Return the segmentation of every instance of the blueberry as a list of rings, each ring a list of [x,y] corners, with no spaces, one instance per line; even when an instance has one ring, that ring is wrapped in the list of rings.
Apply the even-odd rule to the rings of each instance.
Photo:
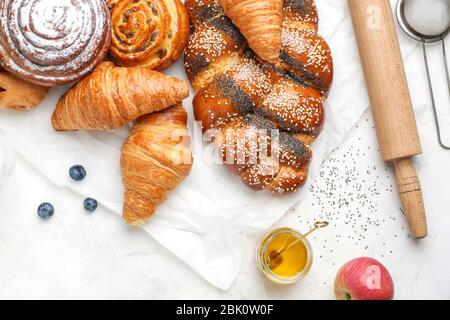
[[[98,202],[94,199],[90,198],[86,198],[84,202],[84,207],[87,211],[92,212],[94,212],[97,208],[98,206]]]
[[[69,174],[72,179],[76,181],[80,181],[84,179],[86,176],[86,171],[84,167],[80,165],[75,165],[71,167],[69,171]]]
[[[44,220],[48,220],[49,219],[53,216],[54,212],[54,207],[49,203],[42,203],[38,208],[37,212],[40,218]]]

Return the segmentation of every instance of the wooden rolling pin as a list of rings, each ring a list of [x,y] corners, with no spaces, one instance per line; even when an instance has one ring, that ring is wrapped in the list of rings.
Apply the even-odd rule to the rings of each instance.
[[[378,138],[382,155],[384,161],[393,161],[395,169],[397,184],[402,205],[409,224],[412,236],[417,239],[427,237],[427,226],[421,186],[411,157],[422,153],[419,138],[418,132],[405,73],[394,20],[389,0],[348,0],[351,15],[364,71]]]

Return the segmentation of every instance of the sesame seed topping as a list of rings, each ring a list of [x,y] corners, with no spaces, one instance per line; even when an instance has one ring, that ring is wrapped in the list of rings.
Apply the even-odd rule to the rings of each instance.
[[[272,65],[262,62],[258,58],[247,45],[240,32],[224,14],[217,0],[190,0],[187,6],[193,27],[186,52],[185,66],[191,81],[198,81],[193,87],[204,88],[198,94],[202,97],[196,107],[207,109],[200,113],[203,120],[219,129],[220,136],[214,140],[218,145],[226,164],[231,165],[249,187],[255,190],[266,189],[278,194],[294,192],[301,188],[306,180],[312,153],[308,144],[319,134],[324,117],[323,102],[332,80],[332,63],[330,51],[325,41],[316,34],[318,19],[317,10],[313,0],[284,0],[284,10],[282,34],[282,49],[279,63]],[[298,138],[303,135],[313,138]]]

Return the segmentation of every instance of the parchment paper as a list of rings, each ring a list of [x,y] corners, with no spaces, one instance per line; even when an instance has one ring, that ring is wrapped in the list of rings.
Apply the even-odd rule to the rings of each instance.
[[[194,167],[190,175],[159,209],[156,216],[143,227],[154,238],[212,284],[222,289],[229,289],[239,270],[247,233],[265,231],[285,214],[287,210],[302,200],[308,189],[308,185],[299,193],[286,197],[277,197],[265,192],[255,193],[246,188],[238,178],[230,174],[220,165],[210,164],[210,154],[200,147],[202,143],[199,129],[194,122],[192,114],[192,96],[183,103],[190,114],[190,128],[194,138]],[[16,150],[54,184],[71,189],[83,195],[96,198],[101,204],[119,216],[122,211],[123,188],[119,169],[120,147],[128,132],[128,127],[109,132],[89,132],[57,133],[51,129],[50,116],[58,99],[68,88],[54,88],[42,104],[34,110],[20,113],[0,109],[0,127]],[[346,0],[317,0],[320,17],[320,33],[328,42],[333,52],[335,72],[334,84],[326,105],[326,121],[323,132],[313,146],[314,156],[309,179],[309,184],[331,150],[339,144],[369,105]],[[74,183],[68,176],[68,168],[76,163],[86,166],[89,176],[83,183]],[[187,80],[181,61],[165,73]],[[406,56],[413,48],[409,41],[401,44]]]

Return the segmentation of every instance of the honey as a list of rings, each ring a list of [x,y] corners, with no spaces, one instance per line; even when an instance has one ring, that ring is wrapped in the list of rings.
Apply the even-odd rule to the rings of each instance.
[[[272,272],[283,277],[293,277],[295,276],[304,270],[308,259],[308,253],[305,244],[301,241],[294,243],[298,238],[288,234],[282,234],[279,236],[274,238],[269,244],[264,258],[268,261],[268,265]],[[290,247],[281,253],[279,252],[280,248],[285,248]]]
[[[263,239],[258,249],[257,257],[259,266],[264,275],[269,279],[277,283],[284,284],[289,284],[297,282],[305,276],[310,270],[312,262],[312,254],[311,247],[307,239],[298,231],[288,228],[281,228],[273,231]]]

